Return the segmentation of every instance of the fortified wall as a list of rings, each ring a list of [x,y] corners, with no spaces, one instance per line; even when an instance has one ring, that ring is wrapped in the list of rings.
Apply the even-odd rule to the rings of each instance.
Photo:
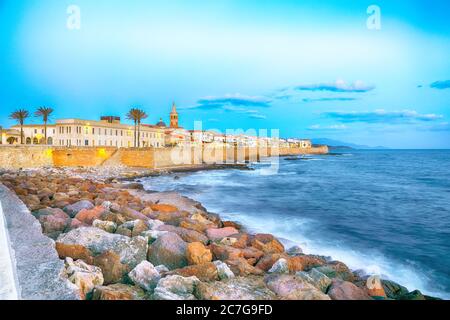
[[[54,166],[59,167],[85,167],[108,166],[122,166],[156,169],[161,169],[173,167],[186,167],[204,164],[228,164],[243,163],[247,161],[256,162],[266,157],[309,154],[328,154],[328,146],[322,146],[307,148],[264,148],[260,149],[255,147],[202,147],[147,148],[137,149],[132,148],[96,147],[63,147],[41,146],[0,146],[0,169],[34,168]]]

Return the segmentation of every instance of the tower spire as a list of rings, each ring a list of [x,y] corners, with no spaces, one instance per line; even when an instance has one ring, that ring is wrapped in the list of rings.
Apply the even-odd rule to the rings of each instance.
[[[173,101],[172,110],[170,114],[170,127],[173,128],[178,128],[178,114],[176,109],[176,105]]]

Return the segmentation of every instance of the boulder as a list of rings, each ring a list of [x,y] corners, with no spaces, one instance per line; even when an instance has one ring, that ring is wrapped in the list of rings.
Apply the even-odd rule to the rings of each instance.
[[[114,284],[107,286],[97,286],[94,290],[93,296],[93,300],[145,300],[146,296],[144,292],[141,288],[124,284]]]
[[[140,220],[147,221],[148,219],[148,217],[140,212],[131,208],[127,206],[122,206],[120,209],[120,213],[124,216],[129,219],[136,220]]]
[[[171,213],[179,211],[178,208],[172,205],[168,204],[155,204],[151,206],[151,210],[163,213]]]
[[[115,233],[115,232],[117,228],[117,224],[113,222],[110,221],[94,220],[92,224],[92,226],[103,230],[109,233]]]
[[[161,236],[169,232],[167,231],[149,230],[148,230],[141,233],[141,236],[145,237],[148,239],[148,243],[151,244],[155,241]]]
[[[138,286],[146,291],[152,291],[156,286],[161,277],[159,272],[149,261],[143,261],[133,269],[128,275],[134,284]]]
[[[238,240],[236,238],[230,237],[227,237],[223,238],[220,242],[220,244],[229,246],[233,246]]]
[[[320,267],[317,267],[317,270],[326,275],[330,278],[337,278],[342,280],[351,282],[355,280],[355,276],[351,271],[344,263],[338,261],[334,261]],[[310,267],[316,267],[314,266],[310,264]]]
[[[248,277],[239,277],[231,278],[226,280],[206,283],[204,282],[200,283],[196,286],[195,295],[198,299],[205,300],[231,300],[235,301],[244,300],[272,300],[276,298],[273,292],[266,287],[262,277],[250,276]]]
[[[330,300],[330,297],[325,294],[316,288],[312,285],[308,283],[301,278],[295,275],[279,274],[275,274],[266,276],[265,281],[267,287],[271,290],[280,298],[284,300]]]
[[[63,210],[72,218],[73,218],[82,210],[90,210],[94,208],[94,205],[90,202],[92,201],[85,200],[81,200],[65,207],[64,208]]]
[[[161,221],[156,219],[148,219],[147,222],[148,227],[152,230],[157,230],[160,226],[164,225],[164,222]]]
[[[287,274],[289,273],[289,269],[288,262],[286,259],[282,258],[276,262],[268,272],[270,273]]]
[[[79,288],[80,298],[85,299],[91,294],[95,287],[99,285],[103,285],[104,281],[102,273],[100,268],[86,264],[84,261],[80,260],[75,261],[71,258],[66,258],[65,263],[65,274],[69,281]]]
[[[381,280],[383,288],[388,298],[397,300],[400,297],[408,294],[409,292],[407,288],[396,283],[392,281],[386,280]]]
[[[291,247],[287,250],[286,251],[287,254],[291,256],[295,256],[303,254],[303,250],[298,246],[293,246]]]
[[[183,212],[178,211],[170,212],[162,212],[156,211],[149,215],[150,218],[162,221],[163,222],[171,225],[178,226],[181,222],[182,221],[189,216],[188,212],[181,211]]]
[[[291,272],[306,271],[307,271],[313,268],[322,266],[326,263],[325,260],[321,259],[316,256],[302,255],[298,255],[298,256],[289,257],[288,260],[289,269]]]
[[[275,253],[271,253],[269,254],[265,254],[257,263],[255,267],[263,271],[268,271],[279,259],[283,258],[288,259],[288,256],[285,254]]]
[[[306,272],[300,271],[296,273],[297,276],[301,278],[305,281],[311,284],[324,293],[325,293],[329,290],[328,289],[332,282],[332,280],[321,272],[317,271],[317,269],[313,269],[308,272]]]
[[[179,226],[183,228],[194,230],[201,233],[205,233],[207,229],[211,227],[212,225],[212,223],[208,223],[208,224],[200,222],[196,220],[188,218],[184,218],[180,220]]]
[[[246,259],[242,258],[235,258],[237,259],[230,260],[226,260],[225,262],[236,276],[237,276],[260,275],[264,273],[263,271],[255,267],[248,263]]]
[[[190,265],[193,265],[207,263],[212,261],[212,254],[210,250],[203,245],[203,243],[199,242],[193,242],[188,244],[186,250],[186,254],[187,260]]]
[[[154,291],[152,298],[155,300],[195,300],[194,292],[197,286],[200,282],[200,280],[194,276],[190,277],[184,277],[177,275],[170,275],[166,277],[161,279],[160,279]]]
[[[236,234],[240,233],[239,232],[238,230],[232,227],[226,227],[224,228],[210,228],[206,230],[207,237],[211,240],[213,241],[220,240],[226,237]]]
[[[59,255],[64,257],[68,256],[75,259],[78,257],[71,256],[72,252],[66,250],[68,246],[76,245],[81,247],[95,255],[99,255],[110,250],[119,255],[121,263],[128,265],[133,268],[142,261],[146,259],[148,247],[148,243],[146,238],[138,236],[131,239],[127,237],[115,234],[111,234],[103,230],[92,227],[83,227],[73,230],[68,233],[59,236],[56,242]]]
[[[427,300],[425,296],[418,290],[416,290],[402,295],[397,298],[397,300]]]
[[[102,271],[104,279],[104,284],[106,285],[124,281],[124,277],[130,269],[130,267],[125,264],[121,263],[120,255],[109,250],[93,258],[93,265],[98,266]]]
[[[185,277],[189,277],[193,276],[197,277],[201,281],[209,281],[220,280],[218,273],[218,270],[215,264],[211,262],[207,263],[199,264],[189,266],[171,271],[168,275],[179,275]]]
[[[283,253],[285,250],[283,245],[278,240],[274,238],[271,240],[267,242],[263,242],[255,238],[251,241],[251,245],[255,248],[259,250],[264,252],[265,254],[272,253]]]
[[[229,278],[234,278],[235,276],[234,274],[227,264],[221,261],[217,260],[213,262],[215,265],[217,269],[219,279],[222,280],[231,279]]]
[[[387,297],[382,284],[381,281],[380,277],[375,275],[368,278],[366,282],[366,286],[368,295],[376,299],[384,299]]]
[[[103,207],[99,206],[97,207],[92,208],[94,209],[83,209],[79,212],[76,214],[75,218],[83,223],[88,225],[92,225],[93,221],[101,218],[101,216],[105,213],[105,209]]]
[[[140,220],[134,220],[132,221],[128,221],[119,226],[118,230],[119,231],[115,233],[118,233],[132,237],[139,236],[143,232],[148,230],[149,229],[147,225],[144,221]],[[129,230],[130,232],[121,233],[120,230],[124,231]]]
[[[208,238],[203,234],[199,232],[192,230],[179,227],[177,227],[170,225],[163,225],[159,227],[158,228],[159,231],[167,231],[175,233],[179,235],[184,241],[189,242],[200,242],[204,244],[208,244]]]
[[[155,265],[166,265],[170,270],[185,267],[188,263],[186,257],[186,253],[187,243],[182,239],[175,233],[170,232],[159,237],[150,247],[148,251],[148,260]]]
[[[328,295],[334,300],[371,300],[370,296],[366,292],[366,291],[358,287],[351,282],[345,281],[338,279],[334,279],[328,291]]]
[[[220,260],[222,261],[229,260],[233,260],[244,257],[242,250],[229,246],[223,245],[219,245],[212,243],[214,244],[211,244],[210,248],[216,260]]]
[[[55,239],[62,233],[63,233],[70,224],[70,218],[65,212],[60,209],[56,208],[45,208],[33,213],[33,215],[37,218],[41,225],[43,233],[53,239]]]

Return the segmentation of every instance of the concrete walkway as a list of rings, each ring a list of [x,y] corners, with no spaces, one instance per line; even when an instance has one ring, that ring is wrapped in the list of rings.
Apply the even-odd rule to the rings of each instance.
[[[4,236],[1,251],[6,262],[1,264],[1,287],[3,287],[3,278],[8,288],[5,291],[5,299],[46,300],[66,300],[79,299],[76,288],[61,276],[64,266],[64,262],[60,260],[55,249],[54,241],[43,235],[41,225],[17,196],[0,183],[0,199],[4,219],[2,228]]]
[[[10,246],[9,242],[8,233],[6,227],[5,219],[2,206],[0,201],[0,300],[18,300],[19,298],[17,290],[17,285],[15,275],[14,273],[15,267],[10,250]]]

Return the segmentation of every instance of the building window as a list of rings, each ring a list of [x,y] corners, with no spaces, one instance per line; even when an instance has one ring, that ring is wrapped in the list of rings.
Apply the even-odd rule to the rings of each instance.
[[[92,133],[94,136],[95,132],[95,128],[92,128]]]
[[[85,146],[89,146],[89,141],[87,140],[85,140]]]

